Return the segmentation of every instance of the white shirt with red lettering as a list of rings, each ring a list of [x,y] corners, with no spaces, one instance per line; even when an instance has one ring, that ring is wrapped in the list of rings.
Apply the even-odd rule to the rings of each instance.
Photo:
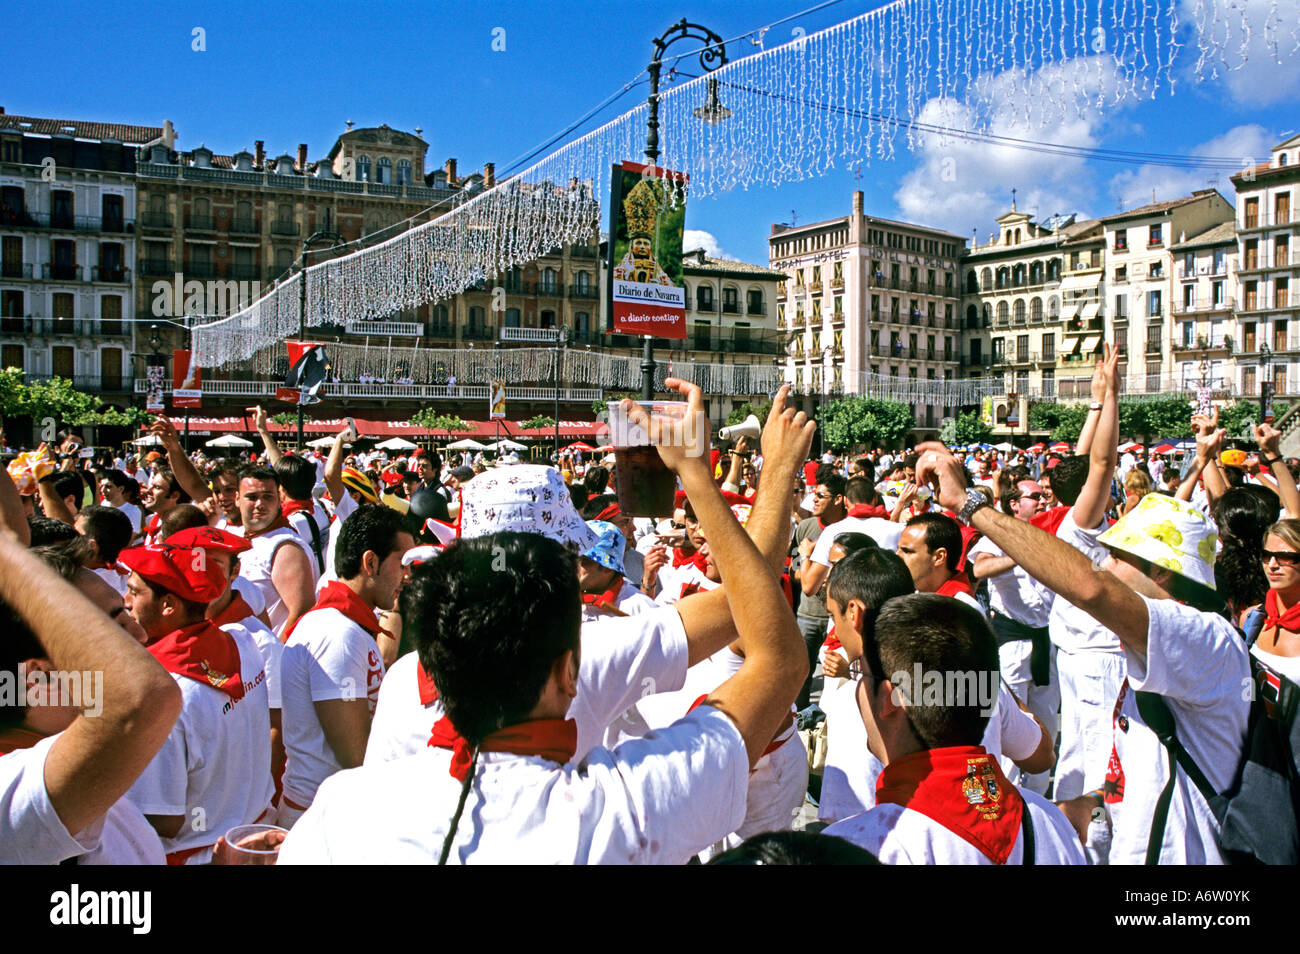
[[[373,714],[385,668],[374,637],[336,609],[324,608],[304,613],[285,646],[281,664],[282,727],[287,759],[283,780],[283,794],[292,807],[309,807],[321,782],[343,768],[326,738],[315,709],[315,703],[330,700],[366,700]]]
[[[701,706],[665,730],[611,749],[593,749],[583,761],[562,766],[541,757],[492,752],[482,753],[455,833],[448,861],[460,864],[683,864],[697,852],[734,830],[744,817],[749,767],[744,741],[731,719],[713,707]],[[323,784],[313,806],[296,824],[280,850],[278,864],[425,864],[437,861],[464,786],[449,774],[450,750],[429,747],[410,757],[339,773]]]
[[[251,637],[241,633],[231,633],[238,649],[245,694],[239,700],[189,677],[172,674],[182,693],[182,712],[161,749],[125,796],[145,815],[185,816],[178,836],[161,840],[167,854],[213,845],[218,837],[235,826],[254,823],[271,807],[272,789],[268,694],[262,657]],[[190,863],[205,863],[210,859],[202,852],[190,858]]]
[[[230,633],[241,633],[249,637],[256,645],[262,657],[268,693],[268,705],[270,709],[282,709],[281,694],[281,679],[280,675],[284,646],[268,627],[254,616],[249,616],[238,622],[224,625],[219,628]]]

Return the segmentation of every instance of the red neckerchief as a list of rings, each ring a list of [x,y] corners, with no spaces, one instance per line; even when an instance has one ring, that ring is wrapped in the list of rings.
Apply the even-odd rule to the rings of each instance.
[[[0,732],[0,756],[6,755],[14,751],[31,748],[47,736],[21,726],[13,726]],[[23,686],[17,690],[25,693],[27,687]]]
[[[147,647],[148,651],[159,661],[168,672],[184,676],[221,691],[236,701],[244,696],[244,684],[240,674],[240,657],[235,640],[208,619],[173,631]]]
[[[605,591],[601,593],[583,593],[581,596],[583,604],[593,606],[597,609],[617,615],[624,615],[618,606],[618,596],[623,586],[624,578],[620,575],[615,578],[614,583]]]
[[[1055,535],[1069,510],[1069,505],[1059,505],[1032,516],[1028,522],[1040,529]]]
[[[381,630],[372,608],[368,607],[354,591],[340,580],[331,580],[321,591],[315,603],[309,612],[320,609],[335,609],[375,638]],[[282,634],[282,641],[287,643],[297,625],[307,615],[305,614]]]
[[[833,623],[829,628],[823,644],[827,652],[831,652],[842,648],[842,643],[835,634]]]
[[[1004,776],[996,759],[981,746],[960,746],[921,751],[890,762],[877,779],[876,804],[891,803],[919,812],[974,846],[997,865],[1006,863],[1019,836],[1024,802],[1019,792]]]
[[[680,548],[674,548],[672,551],[672,566],[674,569],[688,564],[692,564],[703,573],[707,562],[700,551],[696,550],[692,552],[689,556],[684,554]]]
[[[681,585],[681,590],[679,599],[683,599],[687,597],[695,594],[701,591],[701,587],[699,583],[686,583]]]
[[[969,584],[962,576],[958,575],[951,578],[935,591],[937,595],[942,595],[955,598],[960,592],[970,596],[974,595],[973,591]]]
[[[230,624],[236,624],[249,617],[255,615],[242,595],[236,592],[228,606],[218,614],[208,618],[218,627]]]
[[[1123,682],[1112,713],[1112,750],[1110,754],[1103,790],[1103,798],[1106,803],[1112,804],[1124,801],[1125,776],[1123,767],[1118,755],[1116,741],[1115,730],[1128,732],[1128,719],[1120,714],[1129,686],[1127,677]]]
[[[1279,613],[1278,592],[1270,588],[1267,592],[1265,599],[1266,620],[1264,625],[1265,629],[1276,627],[1289,632],[1295,632],[1300,631],[1300,601],[1284,612]]]
[[[281,512],[271,524],[259,531],[251,532],[246,528],[244,528],[244,535],[246,539],[251,539],[268,534],[280,529],[292,529],[282,508]]]
[[[876,517],[888,519],[889,515],[883,505],[857,504],[852,506],[848,510],[848,516],[854,518],[865,518]]]
[[[439,698],[439,693],[431,677],[421,664],[417,662],[417,682],[421,705],[426,707]]]
[[[299,512],[304,512],[310,515],[314,515],[315,509],[313,501],[304,501],[290,500],[282,503],[281,510],[282,516],[287,520],[293,514]]]
[[[154,514],[144,526],[144,533],[146,545],[153,543],[160,529],[161,519],[160,515]]]
[[[522,722],[494,732],[485,737],[479,746],[479,752],[503,752],[523,756],[538,756],[564,765],[574,757],[577,743],[576,722],[571,719],[541,719]],[[467,777],[472,761],[472,752],[469,744],[455,729],[448,717],[444,716],[434,725],[428,746],[451,749],[452,757],[449,767],[449,775],[463,783]]]

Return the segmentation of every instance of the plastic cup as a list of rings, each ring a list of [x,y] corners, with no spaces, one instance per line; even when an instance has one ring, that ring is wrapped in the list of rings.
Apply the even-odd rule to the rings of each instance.
[[[275,865],[280,845],[289,832],[285,829],[274,825],[253,824],[234,827],[224,835],[225,844],[216,851],[215,863],[230,865]]]
[[[665,463],[652,443],[650,434],[627,418],[619,402],[609,402],[610,441],[614,448],[618,504],[623,513],[635,517],[661,517],[672,513],[677,483],[676,475]],[[652,415],[683,418],[689,405],[685,402],[652,401],[637,403]],[[696,439],[699,435],[687,435],[689,439]]]

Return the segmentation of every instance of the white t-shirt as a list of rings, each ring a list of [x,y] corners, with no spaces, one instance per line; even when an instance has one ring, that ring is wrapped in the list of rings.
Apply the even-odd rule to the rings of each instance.
[[[303,549],[309,562],[314,566],[315,556],[302,543],[297,533],[291,528],[281,528],[251,538],[252,549],[240,554],[240,576],[259,588],[272,631],[279,635],[288,619],[289,612],[271,578],[272,565],[276,553],[281,546],[293,544]]]
[[[265,611],[265,598],[261,588],[241,575],[237,575],[231,584],[232,590],[244,598],[254,616],[258,616]]]
[[[77,858],[77,864],[82,866],[165,865],[166,859],[160,837],[144,816],[127,798],[123,797],[110,808],[104,819],[103,831],[98,848]]]
[[[131,521],[133,531],[137,534],[141,533],[142,521],[142,512],[140,508],[134,504],[125,501],[116,508],[128,516]]]
[[[0,864],[51,865],[95,850],[100,842],[103,825],[102,819],[76,835],[69,833],[54,809],[45,786],[44,765],[50,749],[58,735],[40,740],[31,748],[19,749],[0,757]]]
[[[1031,628],[1041,629],[1048,625],[1054,594],[1029,576],[1021,566],[1015,565],[1010,571],[987,578],[991,610]],[[968,558],[972,559],[978,554],[987,554],[995,558],[1006,556],[1005,552],[987,536],[983,536],[968,550]]]
[[[272,794],[269,704],[262,658],[252,638],[240,633],[231,633],[239,652],[241,677],[246,694],[236,702],[223,692],[188,677],[172,674],[182,693],[182,712],[161,749],[125,796],[145,815],[185,816],[177,837],[163,840],[164,852],[171,853],[215,844],[216,838],[235,826],[254,823],[270,807]],[[209,859],[201,852],[190,861],[203,864]]]
[[[268,694],[268,705],[271,710],[282,708],[281,695],[281,668],[284,646],[268,627],[253,615],[237,622],[224,625],[219,627],[230,634],[241,633],[254,642],[262,658]]]
[[[1070,653],[1095,652],[1121,654],[1121,647],[1118,637],[1089,614],[1058,594],[1053,599],[1049,616],[1049,638],[1060,650]],[[1106,547],[1097,542],[1097,538],[1106,528],[1105,523],[1095,529],[1083,529],[1074,522],[1074,507],[1070,507],[1057,531],[1057,537],[1073,546],[1097,564],[1110,554]]]
[[[878,805],[864,813],[826,828],[825,835],[843,838],[871,852],[884,864],[949,865],[992,865],[992,861],[974,845],[922,813],[893,803]],[[1034,793],[1018,789],[1030,813],[1035,845],[1034,861],[1036,865],[1087,864],[1077,834],[1063,814],[1050,802]],[[1019,835],[1006,863],[1012,865],[1023,864],[1024,857],[1023,835]]]
[[[287,519],[297,534],[308,554],[313,576],[313,585],[319,580],[323,572],[321,564],[327,557],[328,542],[330,531],[330,520],[329,515],[322,506],[315,506],[313,512],[297,511],[290,515]],[[322,553],[320,562],[313,547],[313,540],[310,523],[316,524]]]
[[[315,709],[315,702],[330,700],[366,700],[373,714],[384,672],[384,665],[374,637],[334,608],[315,609],[303,615],[284,648],[281,672],[282,724],[287,760],[283,781],[283,795],[297,805],[309,807],[321,782],[342,768],[327,740]]]
[[[1020,709],[1014,696],[1004,683],[999,682],[998,698],[981,743],[986,751],[997,756],[1004,774],[1015,767],[1013,760],[1029,758],[1035,752],[1042,740],[1042,730],[1032,715]]]
[[[1135,690],[1162,694],[1174,716],[1178,738],[1216,791],[1222,791],[1232,783],[1245,746],[1251,674],[1245,643],[1229,621],[1170,600],[1152,600],[1142,596],[1150,616],[1146,657],[1127,649],[1127,687],[1122,690],[1114,732],[1114,750],[1108,778],[1122,772],[1122,799],[1108,804],[1113,826],[1110,864],[1144,864],[1155,806],[1168,780],[1168,755],[1154,732],[1145,725],[1136,707]],[[1169,808],[1160,858],[1162,864],[1222,864],[1216,839],[1218,826],[1197,788],[1178,766],[1174,792]]]
[[[330,523],[328,531],[328,540],[325,561],[325,571],[321,574],[316,586],[318,595],[327,582],[338,579],[335,569],[335,556],[340,532],[343,524],[349,516],[355,512],[360,505],[349,493],[345,492],[341,501],[335,505],[333,518]]]
[[[744,818],[749,766],[743,738],[729,718],[713,707],[701,706],[667,729],[609,750],[597,748],[579,763],[561,767],[541,757],[488,752],[481,755],[448,859],[456,863],[505,864],[679,864],[735,829]],[[449,774],[450,751],[427,747],[411,757],[340,773],[324,783],[313,806],[296,824],[280,850],[278,864],[392,864],[437,862],[463,786]]]
[[[841,533],[852,532],[864,533],[876,541],[879,547],[890,552],[896,551],[899,539],[905,528],[903,524],[877,517],[867,517],[863,518],[848,517],[827,526],[822,532],[815,545],[809,561],[824,566],[830,566],[829,552],[836,539]]]
[[[91,571],[111,587],[121,596],[125,596],[127,588],[127,576],[124,576],[114,568],[98,568]]]
[[[637,700],[651,693],[679,689],[686,679],[689,648],[681,619],[675,609],[665,608],[629,617],[604,617],[582,624],[578,689],[567,716],[577,722],[578,742],[574,759],[579,760],[600,743],[608,727],[617,722]],[[426,707],[420,704],[418,685],[418,654],[410,652],[396,660],[382,683],[365,756],[365,765],[397,759],[426,749],[433,725],[445,712],[437,699]]]
[[[668,581],[664,583],[661,574],[661,590],[656,600],[660,605],[670,605],[681,599],[685,588],[691,586],[697,587],[697,591],[704,592],[717,588],[723,584],[710,580],[694,563],[687,563],[671,571]]]
[[[647,596],[629,581],[625,579],[618,595],[616,604],[619,610],[629,616],[633,616],[656,609],[659,604],[654,600]],[[582,607],[582,619],[584,623],[610,615],[602,611],[597,610],[594,606],[584,603]]]

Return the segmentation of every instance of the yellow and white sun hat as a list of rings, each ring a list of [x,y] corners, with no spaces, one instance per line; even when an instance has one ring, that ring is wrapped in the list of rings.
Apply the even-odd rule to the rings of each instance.
[[[1212,590],[1216,589],[1213,566],[1218,535],[1215,525],[1198,510],[1187,503],[1165,495],[1152,493],[1142,497],[1136,507],[1098,537],[1098,542],[1113,550],[1122,551],[1167,569]]]

